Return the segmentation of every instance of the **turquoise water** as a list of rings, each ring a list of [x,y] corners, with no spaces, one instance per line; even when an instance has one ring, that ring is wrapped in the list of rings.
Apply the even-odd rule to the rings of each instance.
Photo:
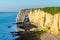
[[[9,33],[15,31],[16,29],[16,25],[12,23],[15,23],[17,14],[19,13],[17,12],[0,12],[0,40],[13,40],[14,38],[15,37],[11,37],[13,36]],[[11,28],[8,28],[8,26],[11,26]]]

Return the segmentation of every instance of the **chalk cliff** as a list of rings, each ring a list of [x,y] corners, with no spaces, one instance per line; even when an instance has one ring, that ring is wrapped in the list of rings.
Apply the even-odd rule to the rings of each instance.
[[[58,31],[60,28],[60,13],[56,13],[53,15],[40,9],[30,10],[32,9],[28,10],[30,9],[26,10],[21,10],[18,14],[16,20],[16,22],[23,22],[26,15],[28,15],[29,19],[31,23],[31,24],[39,26],[37,27],[39,28],[31,29],[32,30],[38,29],[43,30],[45,28],[47,29],[50,28],[49,31],[50,33],[54,34],[58,34],[59,31]],[[42,27],[43,29],[41,29]]]

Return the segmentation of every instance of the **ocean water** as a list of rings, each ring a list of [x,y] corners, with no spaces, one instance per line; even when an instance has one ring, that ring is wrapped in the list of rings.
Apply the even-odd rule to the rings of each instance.
[[[18,13],[19,12],[0,12],[0,40],[14,40],[14,36],[13,38],[10,32],[12,32],[16,30],[16,25],[12,23],[15,23],[16,21],[16,17]],[[8,28],[8,26],[11,26],[11,28]]]

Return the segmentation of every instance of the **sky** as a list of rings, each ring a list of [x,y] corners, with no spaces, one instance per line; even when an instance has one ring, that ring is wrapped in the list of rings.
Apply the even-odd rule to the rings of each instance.
[[[17,12],[22,9],[31,8],[38,8],[51,6],[60,6],[60,0],[0,0],[0,12]]]

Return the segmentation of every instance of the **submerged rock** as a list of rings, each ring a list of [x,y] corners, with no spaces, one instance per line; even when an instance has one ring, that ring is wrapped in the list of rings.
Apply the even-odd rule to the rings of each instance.
[[[11,28],[11,26],[8,26],[8,28]]]

